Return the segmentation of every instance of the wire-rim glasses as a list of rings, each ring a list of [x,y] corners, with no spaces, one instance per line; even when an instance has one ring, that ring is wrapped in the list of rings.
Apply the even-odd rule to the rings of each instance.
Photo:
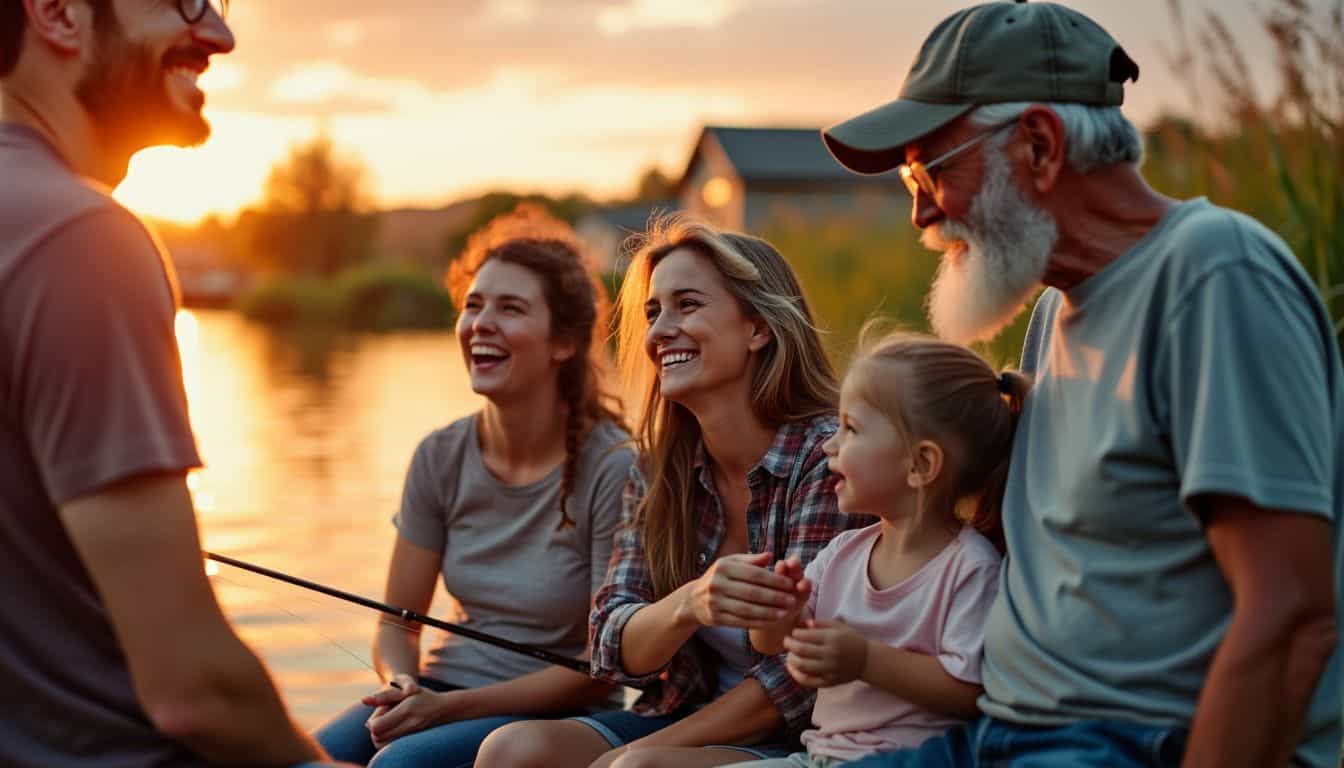
[[[228,0],[177,0],[177,7],[181,16],[187,24],[196,24],[204,18],[209,9],[213,7],[217,15],[222,19],[227,16],[228,8]]]
[[[1019,120],[1015,119],[989,127],[965,142],[926,163],[915,161],[899,165],[897,171],[912,197],[917,197],[921,192],[932,200],[935,196],[936,188],[933,172],[936,168],[973,147],[983,142],[1003,129],[1015,125]]]

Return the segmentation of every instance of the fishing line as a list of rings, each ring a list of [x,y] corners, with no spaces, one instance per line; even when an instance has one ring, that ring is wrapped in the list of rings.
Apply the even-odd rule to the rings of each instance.
[[[366,607],[407,621],[432,627],[520,654],[527,655],[550,664],[567,668],[587,675],[591,674],[589,663],[541,648],[520,643],[465,627],[436,619],[407,609],[396,607],[288,574],[222,555],[202,551],[205,558]]]
[[[242,589],[263,593],[269,598],[265,603],[266,606],[276,608],[297,619],[308,629],[356,660],[364,667],[378,675],[374,665],[316,627],[316,623],[280,603],[284,600],[289,600],[289,595],[281,595],[216,573],[212,578]],[[340,611],[344,613],[355,613],[352,611]],[[314,599],[308,602],[318,603]]]
[[[208,578],[225,582],[232,586],[263,594],[275,600],[302,601],[315,610],[327,611],[350,617],[367,617],[367,611],[346,603],[322,599],[303,591],[290,590],[282,591],[262,585],[269,583],[265,579],[244,571],[245,578],[225,577],[215,569],[207,572]]]

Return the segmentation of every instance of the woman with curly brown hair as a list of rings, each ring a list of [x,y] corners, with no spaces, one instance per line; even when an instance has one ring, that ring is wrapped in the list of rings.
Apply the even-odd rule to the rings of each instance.
[[[604,301],[571,228],[535,207],[523,206],[495,219],[474,235],[448,275],[448,285],[461,312],[456,329],[473,390],[485,398],[483,409],[429,434],[419,445],[409,468],[400,510],[393,520],[398,532],[387,579],[386,602],[423,613],[428,610],[440,572],[447,591],[460,603],[466,626],[574,657],[586,654],[586,619],[592,595],[601,586],[621,512],[621,492],[633,460],[618,401],[603,390],[604,352],[598,330],[605,323]],[[333,758],[377,766],[471,765],[481,740],[496,727],[526,717],[582,714],[614,706],[612,686],[576,672],[454,636],[448,636],[420,662],[419,626],[385,618],[378,626],[372,654],[387,687],[355,704],[316,733]]]

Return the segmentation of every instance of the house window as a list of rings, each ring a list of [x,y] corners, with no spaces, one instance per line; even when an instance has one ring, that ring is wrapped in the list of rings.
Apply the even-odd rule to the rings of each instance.
[[[721,177],[715,177],[708,180],[702,187],[701,194],[703,202],[711,208],[720,208],[731,202],[733,198],[733,188],[731,183],[728,179]]]

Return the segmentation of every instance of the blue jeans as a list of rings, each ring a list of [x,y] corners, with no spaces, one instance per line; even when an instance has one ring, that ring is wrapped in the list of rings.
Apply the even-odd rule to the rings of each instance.
[[[495,729],[511,722],[533,718],[526,715],[488,717],[445,724],[397,738],[379,750],[373,745],[365,723],[375,708],[357,702],[313,733],[315,738],[334,760],[350,762],[375,768],[407,768],[411,766],[433,766],[437,768],[469,768],[473,765],[480,743]],[[422,687],[439,692],[455,688],[430,679],[420,678]]]
[[[1182,759],[1188,734],[1187,729],[1111,721],[1085,721],[1057,727],[1022,726],[983,717],[928,740],[918,748],[879,754],[846,764],[847,768],[1157,768],[1178,767]]]

